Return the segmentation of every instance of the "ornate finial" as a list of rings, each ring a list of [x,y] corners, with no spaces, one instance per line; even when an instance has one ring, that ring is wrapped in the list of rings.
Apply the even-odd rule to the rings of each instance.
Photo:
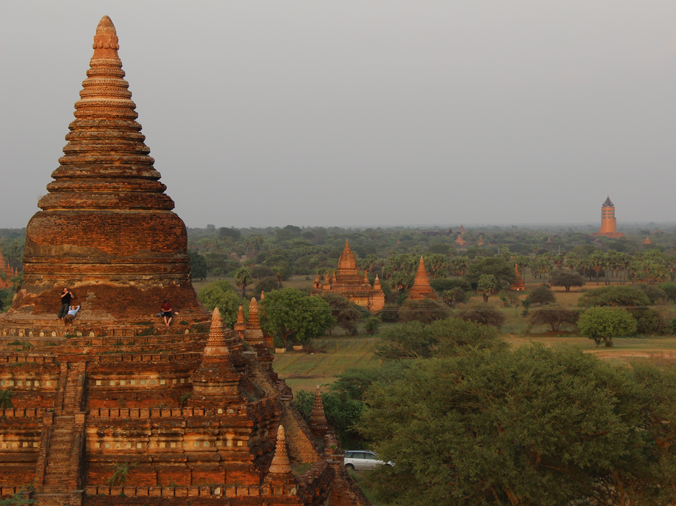
[[[209,335],[206,346],[204,350],[204,356],[216,356],[227,355],[229,351],[225,343],[225,339],[222,321],[219,309],[215,307],[212,314],[212,320]]]
[[[292,473],[290,462],[288,456],[285,440],[285,434],[283,426],[281,424],[278,429],[275,453],[268,472],[271,474],[283,475]]]
[[[321,395],[320,386],[317,384],[315,391],[313,405],[310,417],[309,416],[308,425],[313,433],[318,436],[322,436],[328,431],[328,423],[326,418]]]
[[[119,48],[118,39],[115,27],[109,16],[105,15],[101,19],[97,27],[96,33],[94,37],[94,42],[93,46],[94,52],[93,59],[115,59],[119,57],[117,51]]]

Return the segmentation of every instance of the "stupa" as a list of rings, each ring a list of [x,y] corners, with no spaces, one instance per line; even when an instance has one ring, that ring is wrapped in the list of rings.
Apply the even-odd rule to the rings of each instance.
[[[525,290],[525,286],[523,278],[521,276],[517,265],[515,265],[515,281],[510,284],[510,290],[515,291],[523,291]]]
[[[365,275],[360,275],[356,265],[356,258],[349,246],[347,239],[345,247],[339,258],[338,267],[332,277],[327,273],[323,284],[318,273],[311,292],[313,296],[325,293],[337,293],[372,312],[378,312],[384,307],[385,297],[377,275],[373,287]]]
[[[424,265],[423,257],[422,256],[415,276],[414,283],[408,294],[407,299],[425,299],[423,298],[437,299],[437,295],[432,288],[429,281],[429,278]]]
[[[186,229],[182,220],[173,212],[174,202],[166,193],[144,139],[118,53],[118,38],[112,21],[106,15],[99,23],[94,40],[94,53],[74,113],[75,119],[70,125],[59,167],[52,173],[53,181],[47,186],[48,192],[38,203],[40,210],[27,225],[22,286],[11,308],[17,313],[36,315],[57,314],[62,287],[69,287],[90,317],[111,318],[146,317],[156,313],[165,298],[171,302],[175,311],[204,313],[191,285]]]
[[[94,55],[61,165],[27,230],[24,285],[10,313],[0,318],[0,389],[13,393],[0,404],[0,499],[32,500],[41,506],[188,505],[272,506],[369,505],[345,470],[340,449],[326,458],[312,432],[292,405],[292,391],[272,370],[269,354],[260,343],[257,322],[251,314],[242,336],[224,327],[217,309],[211,315],[203,310],[190,283],[183,222],[173,212],[143,140],[117,54],[117,35],[107,15],[99,23],[94,41]],[[71,287],[81,300],[87,323],[75,320],[72,334],[64,335],[63,324],[54,324],[54,299],[61,284]],[[167,297],[182,310],[169,328],[139,319],[143,311],[157,312],[157,299]]]
[[[613,203],[608,196],[606,200],[602,205],[602,220],[601,227],[598,233],[592,234],[595,236],[602,236],[612,238],[619,238],[624,236],[626,234],[617,232],[616,225],[615,208]]]
[[[650,235],[647,235],[643,242],[644,245],[647,245],[652,244],[650,239],[649,236]]]
[[[12,268],[3,256],[0,250],[0,289],[9,288],[13,286],[13,282],[10,280],[18,274],[17,270]]]

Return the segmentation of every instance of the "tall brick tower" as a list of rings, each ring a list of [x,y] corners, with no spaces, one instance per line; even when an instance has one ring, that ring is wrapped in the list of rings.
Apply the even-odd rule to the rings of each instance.
[[[191,311],[204,312],[191,285],[186,229],[182,220],[173,212],[174,202],[165,192],[166,186],[159,181],[160,173],[156,170],[139,123],[118,52],[119,46],[115,28],[109,16],[103,16],[97,28],[93,46],[94,51],[79,100],[75,105],[74,120],[70,125],[59,166],[52,174],[53,180],[47,187],[49,193],[38,202],[39,210],[27,225],[22,288],[12,307],[36,315],[55,312],[59,304],[60,292],[64,286],[71,288],[90,315],[99,312],[101,317],[122,317],[147,316],[156,313],[163,300],[168,299],[183,312]]]
[[[612,238],[624,237],[624,233],[618,233],[616,229],[615,206],[608,196],[606,200],[602,205],[602,214],[601,227],[598,233],[592,234],[595,236],[602,236]]]

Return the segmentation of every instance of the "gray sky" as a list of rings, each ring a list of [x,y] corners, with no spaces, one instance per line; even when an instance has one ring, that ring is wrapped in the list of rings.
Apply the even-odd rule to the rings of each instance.
[[[190,2],[0,1],[0,228],[26,226],[57,165],[92,52],[92,39],[99,20],[106,13],[116,25],[123,64],[146,140],[178,213],[189,226],[348,226],[482,223],[486,224],[600,222],[600,207],[608,194],[615,203],[619,229],[623,221],[676,221],[676,151],[676,2],[646,1],[378,1]]]

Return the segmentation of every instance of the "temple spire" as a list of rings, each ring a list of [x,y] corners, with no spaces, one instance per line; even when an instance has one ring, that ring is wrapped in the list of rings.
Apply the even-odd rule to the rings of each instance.
[[[313,405],[308,425],[315,436],[322,437],[329,429],[327,420],[325,414],[319,385],[318,384],[315,390]]]
[[[429,298],[436,299],[437,295],[431,287],[428,275],[425,268],[423,257],[421,256],[419,265],[415,277],[413,286],[409,292],[408,299],[418,299]]]
[[[269,469],[269,475],[288,475],[292,473],[292,469],[289,461],[285,438],[285,433],[283,425],[280,425],[277,432],[277,438],[275,452],[272,462]]]

